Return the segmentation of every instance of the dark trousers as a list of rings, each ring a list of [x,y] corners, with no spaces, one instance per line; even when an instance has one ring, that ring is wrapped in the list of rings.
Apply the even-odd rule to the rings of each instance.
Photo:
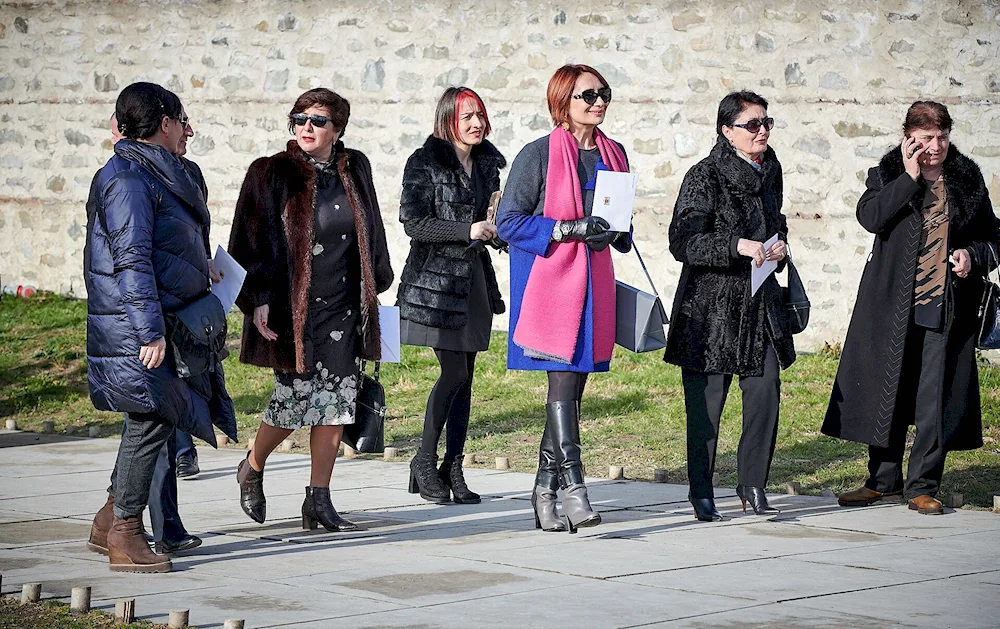
[[[155,498],[149,505],[150,523],[153,533],[154,541],[178,541],[187,535],[179,514],[176,469],[176,459],[179,440],[179,436],[188,434],[175,430],[158,454],[150,487],[150,495]]]
[[[742,432],[738,448],[738,483],[748,486],[765,488],[775,447],[779,419],[780,383],[779,365],[773,347],[767,345],[763,375],[759,377],[740,377],[739,383],[743,396],[743,419]],[[728,392],[733,378],[733,374],[713,374],[681,369],[687,420],[687,449],[690,492],[692,498],[714,498],[712,478],[714,471],[719,427]]]
[[[174,428],[171,422],[155,414],[139,413],[126,413],[121,442],[115,467],[112,476],[112,491],[115,501],[114,512],[117,517],[124,518],[136,516],[147,506],[157,461],[174,432]]]
[[[943,448],[941,432],[944,397],[943,381],[946,347],[946,335],[916,325],[911,322],[907,335],[903,358],[903,365],[887,447],[869,446],[869,479],[865,484],[868,488],[884,493],[903,491],[907,499],[922,495],[935,496],[939,490],[944,468],[946,452]],[[909,459],[907,478],[904,486],[902,469],[908,426],[915,423],[916,432]]]
[[[176,456],[180,456],[189,452],[196,453],[192,436],[188,433],[179,430],[175,432],[176,446]]]

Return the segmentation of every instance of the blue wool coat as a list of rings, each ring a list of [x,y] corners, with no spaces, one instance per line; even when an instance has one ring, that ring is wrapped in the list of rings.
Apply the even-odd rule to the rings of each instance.
[[[209,216],[202,189],[180,160],[162,148],[151,144],[122,140],[115,146],[115,154],[97,174],[92,188],[95,203],[89,209],[84,274],[88,295],[87,348],[90,395],[97,410],[137,413],[156,413],[179,428],[216,446],[213,423],[232,439],[237,438],[233,402],[226,391],[221,364],[215,372],[189,379],[178,378],[169,345],[165,361],[156,369],[146,369],[138,358],[140,347],[167,335],[164,314],[178,310],[209,292],[208,257]]]
[[[521,309],[523,294],[532,267],[537,257],[547,257],[555,220],[544,216],[545,183],[548,164],[549,136],[545,136],[525,146],[513,162],[498,212],[497,224],[500,237],[510,244],[510,306],[508,344],[508,369],[524,370],[567,371],[586,373],[609,371],[610,361],[595,362],[593,355],[593,318],[592,287],[588,279],[588,288],[573,361],[569,364],[526,356],[522,348],[512,341]],[[595,176],[580,163],[577,168],[582,187]],[[593,201],[592,190],[584,190],[583,201],[585,215],[590,215]],[[625,236],[621,242],[612,243],[620,250],[629,251],[630,241]],[[597,169],[604,166],[600,161]]]

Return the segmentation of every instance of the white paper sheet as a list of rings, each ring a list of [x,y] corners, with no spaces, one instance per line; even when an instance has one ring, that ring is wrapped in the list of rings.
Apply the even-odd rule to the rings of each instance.
[[[603,170],[598,172],[596,182],[592,215],[604,218],[611,226],[612,231],[621,232],[630,232],[637,181],[637,174]]]
[[[755,262],[751,261],[751,296],[755,295],[767,278],[776,271],[778,263],[776,260],[765,260],[761,267],[757,267]],[[766,252],[778,239],[778,234],[776,234],[762,244]]]
[[[245,280],[247,273],[245,269],[235,261],[221,245],[217,248],[213,264],[215,271],[223,275],[222,281],[212,284],[212,293],[217,296],[222,304],[224,310],[227,314],[234,304]]]
[[[399,308],[396,306],[383,306],[379,305],[379,322],[381,333],[381,362],[388,363],[400,363],[400,319]]]

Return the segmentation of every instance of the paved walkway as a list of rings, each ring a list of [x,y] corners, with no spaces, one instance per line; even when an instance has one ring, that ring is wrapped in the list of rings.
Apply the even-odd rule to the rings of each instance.
[[[684,486],[620,481],[593,481],[589,492],[606,523],[575,535],[535,532],[529,504],[530,475],[478,469],[468,471],[470,485],[486,497],[482,506],[433,506],[406,492],[406,464],[344,459],[336,463],[333,504],[367,529],[352,535],[302,531],[297,518],[310,465],[306,456],[274,453],[266,472],[269,522],[259,527],[240,511],[234,471],[242,453],[200,448],[202,474],[197,480],[180,482],[181,511],[188,529],[204,538],[204,546],[174,560],[175,572],[167,575],[125,575],[109,572],[105,559],[84,548],[93,513],[102,505],[118,442],[0,432],[0,566],[3,594],[15,594],[24,582],[42,581],[44,597],[67,599],[72,586],[92,585],[94,606],[113,611],[115,598],[134,597],[140,617],[164,623],[170,609],[188,608],[198,628],[221,627],[226,618],[245,618],[248,627],[421,627],[798,627],[803,628],[1000,627],[1000,514],[949,509],[944,517],[921,516],[897,504],[850,510],[838,508],[831,498],[773,496],[782,513],[774,520],[744,515],[732,489],[718,491],[719,507],[732,520],[710,525],[693,520]]]

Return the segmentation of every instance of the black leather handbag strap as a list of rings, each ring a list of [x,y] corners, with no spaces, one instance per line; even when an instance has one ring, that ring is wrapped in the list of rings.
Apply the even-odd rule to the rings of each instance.
[[[665,309],[662,303],[662,301],[649,272],[639,251],[634,238],[632,240],[632,249],[634,250],[643,271],[651,288],[652,292],[656,298],[656,302],[663,324],[669,324],[669,318]]]
[[[374,368],[373,377],[376,382],[379,382],[380,378],[380,371],[381,361],[374,361]],[[364,373],[366,369],[367,363],[368,361],[363,359],[361,362],[361,372]]]

